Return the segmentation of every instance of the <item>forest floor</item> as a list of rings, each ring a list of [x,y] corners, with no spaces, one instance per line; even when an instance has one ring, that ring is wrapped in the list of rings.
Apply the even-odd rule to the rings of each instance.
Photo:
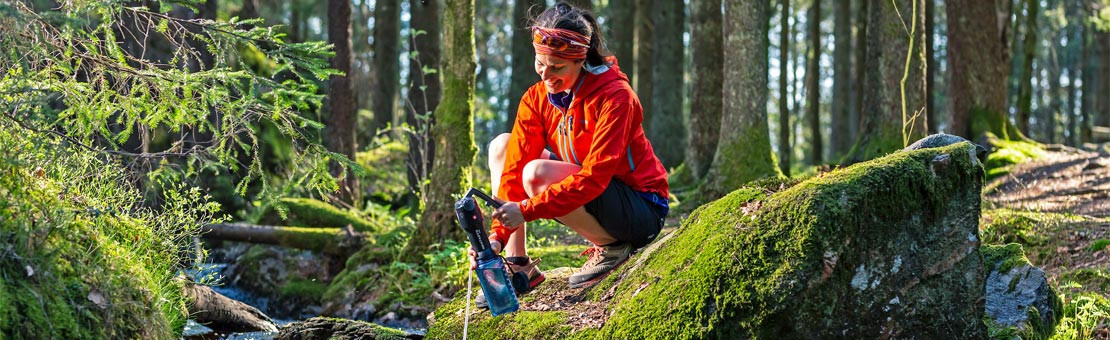
[[[1007,174],[987,184],[985,188],[985,199],[999,207],[1047,212],[1068,213],[1098,217],[1110,217],[1110,151],[1094,152],[1071,149],[1055,148],[1059,151],[1050,151],[1047,156],[1034,161],[1017,165]]]
[[[984,190],[984,212],[980,224],[986,228],[1007,225],[1001,233],[1001,243],[1017,242],[1022,244],[1031,263],[1042,268],[1065,301],[1082,293],[1093,293],[1110,298],[1110,143],[1095,152],[1078,150],[1064,147],[1049,147],[1048,154],[1036,160],[1014,166],[1009,173],[986,183]],[[1094,338],[1110,340],[1110,327],[1104,322],[1090,335]],[[984,235],[984,243],[989,241],[989,235]]]

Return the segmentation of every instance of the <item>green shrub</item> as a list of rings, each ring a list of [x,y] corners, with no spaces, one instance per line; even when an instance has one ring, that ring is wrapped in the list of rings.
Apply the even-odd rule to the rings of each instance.
[[[1110,319],[1110,300],[1103,296],[1093,293],[1084,293],[1070,299],[1064,307],[1064,314],[1051,339],[1058,340],[1085,339],[1092,339],[1096,328],[1105,330]]]

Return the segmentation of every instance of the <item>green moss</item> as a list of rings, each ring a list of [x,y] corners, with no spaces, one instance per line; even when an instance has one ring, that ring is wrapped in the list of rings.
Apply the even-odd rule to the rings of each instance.
[[[1016,140],[1007,140],[998,138],[992,134],[988,134],[988,141],[994,148],[987,158],[984,164],[988,180],[1007,174],[1014,165],[1043,157],[1048,153],[1042,149],[1040,144],[1022,139]]]
[[[288,225],[306,227],[333,228],[344,228],[350,224],[356,231],[373,233],[382,230],[381,226],[376,225],[350,212],[341,210],[325,202],[308,198],[282,198],[273,206],[266,208],[259,223],[273,225]],[[286,210],[284,219],[281,214],[282,209]]]
[[[980,247],[979,252],[983,259],[985,274],[996,268],[1000,272],[1007,272],[1016,267],[1030,263],[1025,254],[1022,245],[1017,243],[1012,243],[1005,245],[995,245],[985,244]]]
[[[410,338],[410,334],[397,329],[390,328],[368,322],[326,317],[314,317],[309,319],[284,326],[281,332],[275,338],[336,339],[367,339],[390,340],[401,340]]]
[[[1110,246],[1110,239],[1098,239],[1091,243],[1091,245],[1087,248],[1091,252],[1096,252],[1106,250],[1107,247]]]
[[[406,177],[409,170],[405,162],[408,156],[407,146],[399,140],[393,140],[365,151],[356,153],[355,161],[367,171],[358,178],[363,190],[369,194],[369,198],[380,204],[391,204],[396,202],[399,197],[409,192],[408,181]]]
[[[493,317],[487,310],[479,310],[471,304],[470,308],[471,314],[468,329],[468,338],[473,339],[566,339],[570,337],[573,330],[566,324],[567,316],[565,312],[550,312],[520,311],[509,314]],[[454,313],[464,310],[465,299],[458,298],[438,309],[433,315],[436,326],[429,329],[426,337],[430,339],[461,339],[464,318]],[[471,295],[477,294],[480,289],[475,288]],[[465,296],[464,292],[460,292],[459,296]]]
[[[996,244],[1019,243],[1023,246],[1026,255],[1034,264],[1046,263],[1057,257],[1057,247],[1068,246],[1068,234],[1089,228],[1091,224],[1100,223],[1090,218],[1071,214],[1015,210],[1009,209],[991,209],[982,212],[981,236],[983,244]]]
[[[343,242],[346,236],[344,230],[337,228],[319,228],[297,227],[282,227],[274,232],[282,245],[299,249],[309,250],[321,252],[329,254],[340,254],[344,253]]]
[[[281,288],[279,294],[284,298],[295,298],[315,302],[321,301],[322,298],[328,286],[329,285],[314,280],[294,279],[284,284]]]

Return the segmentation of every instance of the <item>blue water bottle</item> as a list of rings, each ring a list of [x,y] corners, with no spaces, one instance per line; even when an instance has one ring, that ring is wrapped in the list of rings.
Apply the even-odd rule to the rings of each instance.
[[[478,195],[492,205],[499,206],[500,204],[479,191],[471,188],[464,197],[455,203],[455,210],[460,226],[464,229],[471,244],[477,254],[477,266],[475,270],[482,290],[487,300],[492,315],[496,316],[517,311],[519,307],[515,291],[513,287],[504,261],[492,251],[487,235],[483,227],[483,219],[481,211],[472,196]]]

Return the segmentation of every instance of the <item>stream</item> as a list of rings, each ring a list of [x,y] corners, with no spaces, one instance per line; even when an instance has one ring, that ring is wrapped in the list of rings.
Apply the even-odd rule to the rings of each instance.
[[[210,286],[215,291],[229,298],[240,301],[256,308],[272,318],[279,328],[294,322],[301,321],[316,316],[310,312],[303,313],[285,318],[277,318],[272,316],[279,315],[274,308],[281,301],[273,301],[269,298],[257,295],[246,289],[230,284]],[[223,334],[214,332],[213,330],[190,319],[187,323],[182,335],[183,339],[195,340],[222,339],[232,340],[249,339],[272,339],[277,332],[252,332]],[[224,275],[229,263],[206,263],[201,270],[188,270],[187,274],[193,277],[221,277],[220,282],[225,283],[232,280]],[[362,320],[397,329],[410,333],[422,335],[426,333],[426,328],[412,328],[412,322],[408,320],[400,320],[387,317],[377,320]]]

